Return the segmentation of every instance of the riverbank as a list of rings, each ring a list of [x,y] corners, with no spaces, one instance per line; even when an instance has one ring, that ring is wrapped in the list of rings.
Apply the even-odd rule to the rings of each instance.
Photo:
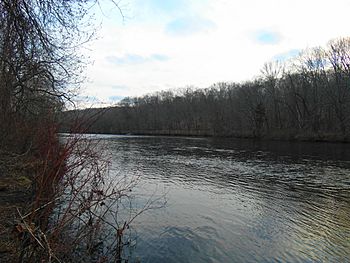
[[[32,197],[32,181],[29,177],[29,168],[26,164],[26,161],[22,158],[0,154],[0,231],[0,262],[11,262],[16,258],[18,258],[20,252],[17,239],[19,233],[16,228],[19,216],[18,211],[23,212],[28,210]]]
[[[4,151],[0,151],[0,262],[41,262],[40,258],[41,254],[49,253],[43,242],[43,237],[48,237],[47,232],[48,219],[52,213],[53,203],[57,186],[64,167],[63,165],[57,165],[56,160],[59,156],[60,149],[57,137],[55,133],[46,132],[47,134],[38,134],[34,140],[31,148],[25,152],[18,154],[15,148]]]

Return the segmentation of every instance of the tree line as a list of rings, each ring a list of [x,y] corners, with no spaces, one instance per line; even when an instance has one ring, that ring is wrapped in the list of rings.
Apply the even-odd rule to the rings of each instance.
[[[175,91],[163,91],[139,97],[126,97],[117,106],[103,109],[103,113],[90,127],[87,131],[95,133],[179,135],[217,136],[258,137],[293,139],[343,141],[349,139],[350,94],[350,38],[339,38],[329,42],[326,47],[317,47],[304,50],[295,58],[283,63],[277,61],[264,64],[259,78],[242,83],[232,83],[224,82],[215,84],[205,89],[190,87]],[[64,113],[66,118],[77,114],[88,116],[95,114],[102,109],[91,109]]]

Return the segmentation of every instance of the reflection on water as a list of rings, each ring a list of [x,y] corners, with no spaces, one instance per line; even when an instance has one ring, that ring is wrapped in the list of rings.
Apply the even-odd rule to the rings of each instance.
[[[346,144],[269,142],[255,142],[251,140],[183,138],[128,136],[98,136],[106,142],[112,155],[112,176],[140,174],[142,179],[135,193],[140,203],[156,190],[167,191],[168,204],[166,208],[149,212],[142,215],[134,225],[138,234],[137,243],[133,256],[144,262],[313,262],[350,262],[350,152]]]

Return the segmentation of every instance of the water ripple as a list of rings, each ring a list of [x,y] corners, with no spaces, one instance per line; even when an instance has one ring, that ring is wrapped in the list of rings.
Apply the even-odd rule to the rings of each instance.
[[[197,140],[160,137],[106,137],[113,159],[113,170],[126,175],[140,173],[143,183],[139,193],[151,192],[154,185],[166,187],[169,191],[168,196],[169,205],[164,212],[155,211],[142,216],[137,227],[139,236],[135,254],[142,259],[141,262],[350,262],[350,154],[348,148],[341,144],[265,143],[245,140],[205,139]]]

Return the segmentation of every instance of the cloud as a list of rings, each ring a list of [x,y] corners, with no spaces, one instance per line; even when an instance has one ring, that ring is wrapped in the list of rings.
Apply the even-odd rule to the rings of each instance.
[[[267,30],[257,30],[253,35],[253,37],[254,41],[260,44],[269,45],[274,45],[280,43],[282,39],[282,37],[280,33],[275,31]]]
[[[110,101],[115,102],[121,101],[124,97],[125,96],[110,96],[109,99]]]
[[[99,33],[102,37],[92,44],[92,52],[87,54],[96,62],[88,68],[87,76],[92,80],[86,85],[87,93],[107,102],[110,96],[117,95],[126,97],[140,95],[170,87],[181,87],[189,85],[205,88],[218,81],[244,81],[250,79],[258,74],[262,65],[272,59],[287,60],[303,48],[324,45],[328,40],[340,36],[350,36],[350,30],[347,20],[350,0],[335,0],[331,3],[326,0],[296,0],[292,3],[288,1],[272,0],[261,1],[257,0],[238,1],[222,0],[129,0],[130,13],[129,17],[123,24],[118,22],[104,23]],[[331,5],[338,7],[337,12],[329,13]],[[129,88],[118,87],[114,85],[124,85]],[[119,13],[112,13],[118,17]]]
[[[89,108],[96,104],[100,102],[99,98],[98,98],[95,96],[85,96],[79,95],[73,98],[73,99],[75,106],[70,107],[67,109],[74,109],[75,107],[80,108]],[[71,106],[69,103],[68,106]]]
[[[212,21],[208,19],[202,18],[198,16],[190,16],[188,17],[183,17],[175,19],[170,22],[166,25],[165,32],[170,35],[175,36],[186,36],[194,34],[200,32],[207,32],[211,30],[216,28],[216,24]]]
[[[298,56],[301,51],[300,49],[293,49],[289,50],[289,51],[278,54],[273,57],[273,60],[276,60],[285,61]]]
[[[76,102],[94,103],[98,101],[98,98],[95,96],[85,96],[79,95],[74,98]]]
[[[169,60],[169,57],[166,56],[161,54],[152,54],[149,58],[151,59],[149,60],[158,61],[165,61]]]
[[[110,63],[117,65],[131,65],[142,64],[150,62],[156,62],[156,61],[160,62],[169,60],[169,57],[166,56],[161,54],[153,54],[147,57],[134,54],[127,54],[121,57],[115,56],[107,56],[105,59]]]
[[[110,87],[114,90],[129,90],[129,87],[125,85],[114,85]]]

